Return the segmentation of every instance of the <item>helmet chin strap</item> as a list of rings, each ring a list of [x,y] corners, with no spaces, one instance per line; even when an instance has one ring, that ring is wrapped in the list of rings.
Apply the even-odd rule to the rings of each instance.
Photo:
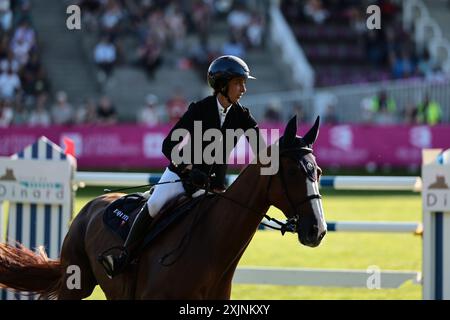
[[[227,85],[225,86],[224,86],[220,92],[227,100],[230,104],[231,106],[233,103],[229,97],[228,94],[228,85]]]

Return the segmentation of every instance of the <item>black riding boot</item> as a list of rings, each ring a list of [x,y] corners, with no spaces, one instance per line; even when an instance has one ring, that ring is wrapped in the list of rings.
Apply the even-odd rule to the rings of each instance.
[[[117,275],[124,271],[129,262],[131,256],[133,248],[140,244],[145,234],[145,231],[150,224],[153,219],[149,213],[148,206],[146,203],[136,217],[134,221],[130,231],[124,244],[123,250],[119,256],[109,255],[101,256],[99,260],[104,267],[109,278],[112,278]]]

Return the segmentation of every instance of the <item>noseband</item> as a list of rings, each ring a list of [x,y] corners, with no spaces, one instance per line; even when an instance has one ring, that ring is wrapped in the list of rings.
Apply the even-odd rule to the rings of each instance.
[[[322,197],[319,193],[315,194],[309,195],[300,200],[299,202],[295,203],[289,195],[287,186],[283,172],[283,167],[281,161],[280,163],[279,169],[282,188],[288,202],[293,215],[287,219],[288,220],[284,223],[268,216],[269,215],[265,215],[266,219],[273,221],[279,225],[280,225],[280,229],[263,223],[262,224],[270,228],[282,231],[281,232],[283,236],[285,232],[291,232],[295,233],[298,228],[300,217],[300,213],[298,209],[305,203],[310,201],[314,199],[321,199]],[[301,147],[299,148],[295,148],[283,150],[280,154],[280,157],[284,155],[290,158],[295,161],[300,161],[307,154],[312,153],[312,149],[307,147]],[[306,152],[301,158],[292,156],[292,154],[297,154],[301,152]],[[271,185],[272,177],[271,175],[268,185],[267,190],[268,194]],[[305,169],[304,169],[307,179],[313,180]]]

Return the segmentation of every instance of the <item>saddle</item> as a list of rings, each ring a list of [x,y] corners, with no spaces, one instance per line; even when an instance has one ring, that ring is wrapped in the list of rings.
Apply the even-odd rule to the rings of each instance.
[[[149,191],[145,193],[136,193],[128,194],[112,202],[105,210],[103,217],[103,222],[114,234],[118,235],[124,243],[136,217],[142,207],[147,201],[151,194]],[[192,198],[186,194],[182,194],[167,202],[156,217],[152,222],[140,248],[146,247],[151,242],[168,227],[176,222],[180,221],[202,200],[206,197],[210,197],[210,195],[203,195],[198,197]]]

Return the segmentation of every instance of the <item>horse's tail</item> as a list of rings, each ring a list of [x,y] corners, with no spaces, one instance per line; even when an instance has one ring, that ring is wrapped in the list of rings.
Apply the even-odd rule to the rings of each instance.
[[[63,278],[63,272],[60,260],[54,260],[48,258],[43,247],[39,247],[37,252],[32,251],[19,244],[18,247],[3,243],[0,243],[0,287],[12,289],[19,291],[23,291],[40,295],[40,298],[47,298],[51,299],[57,297],[57,293]]]

